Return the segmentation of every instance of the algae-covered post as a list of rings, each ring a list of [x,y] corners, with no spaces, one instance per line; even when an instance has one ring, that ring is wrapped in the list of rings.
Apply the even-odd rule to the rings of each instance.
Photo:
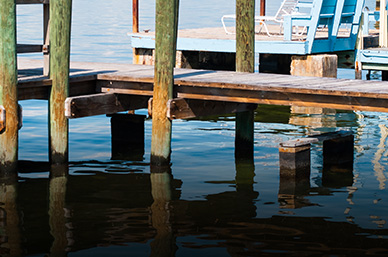
[[[69,94],[69,77],[70,55],[71,14],[72,6],[72,0],[50,0],[50,77],[52,80],[52,86],[49,99],[49,152],[50,150],[49,156],[51,164],[63,164],[68,162],[68,121],[65,115],[64,103]]]
[[[17,64],[16,41],[16,6],[14,0],[0,0],[0,7],[0,68],[0,104],[5,108],[7,120],[6,129],[4,133],[0,137],[0,171],[1,175],[8,175],[16,172],[18,153],[18,110],[17,87]]]
[[[153,115],[151,153],[151,165],[162,166],[169,165],[170,161],[171,145],[171,130],[172,124],[167,115],[167,104],[168,100],[173,98],[174,71],[177,33],[178,0],[156,0],[156,9],[155,26],[156,30],[155,47],[155,73],[153,99]]]
[[[236,0],[236,72],[254,72],[254,57],[255,51],[254,47],[255,41],[255,24],[254,20],[255,12],[255,0]],[[236,114],[236,127],[235,150],[235,157],[253,156],[253,141],[254,119],[254,111],[247,111]]]

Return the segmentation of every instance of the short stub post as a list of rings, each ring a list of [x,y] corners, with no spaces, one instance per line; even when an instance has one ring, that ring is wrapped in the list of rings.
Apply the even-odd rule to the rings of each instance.
[[[322,181],[325,186],[341,187],[345,186],[349,186],[353,184],[353,173],[354,151],[354,136],[349,132],[347,133],[341,133],[336,135],[338,136],[328,140],[323,141],[323,168]]]
[[[111,159],[114,160],[142,161],[144,154],[144,127],[145,115],[123,114],[112,114],[111,117],[111,130],[112,136],[111,140],[112,148],[112,153]]]
[[[279,151],[280,175],[279,187],[278,200],[282,208],[290,208],[292,209],[302,207],[305,201],[303,198],[304,195],[307,195],[310,188],[310,171],[311,159],[310,155],[311,149],[311,143],[316,141],[315,139],[307,138],[292,140],[280,144]]]
[[[310,138],[305,138],[301,139],[291,140],[280,144],[279,151],[280,177],[282,178],[300,180],[309,180],[310,174],[310,168],[311,160],[310,153],[311,143],[317,141],[317,140]]]

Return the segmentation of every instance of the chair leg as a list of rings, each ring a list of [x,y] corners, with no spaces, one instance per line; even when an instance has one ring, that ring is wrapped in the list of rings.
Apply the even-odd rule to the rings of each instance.
[[[225,24],[224,19],[226,17],[222,17],[221,20],[225,33],[229,35],[233,34],[235,34],[227,30],[227,28]]]

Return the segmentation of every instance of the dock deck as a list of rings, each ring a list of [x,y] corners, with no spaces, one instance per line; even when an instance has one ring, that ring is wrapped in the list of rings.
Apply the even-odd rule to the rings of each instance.
[[[207,102],[216,102],[246,104],[264,104],[310,106],[340,109],[388,112],[388,82],[309,77],[305,77],[260,73],[241,73],[222,71],[183,69],[175,69],[175,99],[201,100]],[[120,111],[127,109],[135,109],[147,107],[144,99],[138,105],[120,104],[120,108],[106,109],[105,105],[112,95],[127,95],[133,98],[122,98],[123,102],[133,101],[137,98],[150,98],[153,93],[154,67],[146,65],[89,63],[72,62],[71,66],[70,85],[70,101],[75,108],[79,102],[87,99],[88,103],[84,106],[92,106],[93,99],[102,99],[100,112],[95,110],[97,105],[93,105],[93,113],[88,115],[94,115]],[[31,60],[19,59],[19,100],[32,99],[47,99],[51,80],[42,75],[38,75],[40,62]],[[75,114],[68,117],[81,117]],[[210,115],[213,110],[206,110]],[[171,114],[170,118],[179,117]]]
[[[235,34],[227,34],[222,27],[214,27],[212,28],[204,28],[179,30],[178,35],[177,50],[182,51],[198,51],[219,52],[234,53],[236,49]],[[308,54],[309,43],[306,39],[307,34],[298,35],[294,35],[291,41],[285,40],[283,35],[280,31],[280,26],[274,25],[269,25],[268,27],[272,36],[268,36],[264,31],[255,34],[255,52],[259,54],[288,54],[303,55]],[[325,45],[328,38],[328,33],[327,28],[317,31],[315,39],[315,45],[312,50],[312,53],[322,53],[330,51],[341,51],[354,50],[349,48],[351,44],[342,44],[340,40],[348,40],[349,31],[345,29],[340,29],[338,36],[339,43],[337,43],[335,48],[331,50]],[[129,34],[132,48],[149,49],[155,49],[155,36],[154,32],[142,32],[140,33],[133,33]],[[235,27],[228,27],[228,31],[235,32]],[[256,31],[260,31],[258,25]]]

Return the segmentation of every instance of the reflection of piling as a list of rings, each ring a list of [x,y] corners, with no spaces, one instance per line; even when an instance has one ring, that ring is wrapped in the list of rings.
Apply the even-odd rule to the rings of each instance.
[[[119,114],[115,114],[111,116],[112,151],[112,160],[120,160],[139,161],[143,161],[144,151],[144,123],[145,115]]]
[[[0,222],[1,231],[0,238],[0,245],[2,256],[23,256],[23,251],[21,247],[22,239],[21,237],[20,220],[17,203],[17,184],[16,180],[6,181],[1,181],[0,190],[1,215]]]
[[[236,72],[254,72],[255,51],[254,47],[255,43],[255,24],[254,20],[255,12],[255,0],[237,0],[236,3]],[[249,156],[253,156],[254,126],[254,111],[245,111],[247,112],[236,113],[236,127],[235,150],[236,157]]]
[[[66,252],[67,252],[68,243],[67,236],[65,204],[66,189],[67,181],[68,167],[61,165],[53,165],[51,169],[49,189],[49,218],[50,232],[54,239],[50,251],[50,256],[54,256],[56,257],[63,256],[67,256]]]
[[[151,207],[152,215],[152,225],[156,230],[156,235],[154,239],[151,243],[151,256],[165,257],[170,256],[174,256],[177,249],[170,219],[171,215],[170,204],[172,193],[171,182],[172,178],[171,173],[166,171],[159,173],[151,173],[151,178],[152,194],[154,201]]]
[[[52,80],[52,85],[49,100],[50,103],[49,114],[50,125],[49,126],[50,142],[49,147],[50,151],[49,155],[51,163],[58,164],[67,163],[68,159],[68,121],[65,115],[64,104],[66,99],[69,95],[69,79],[70,57],[70,42],[71,16],[72,0],[55,0],[50,2],[50,77]]]
[[[254,191],[253,186],[254,182],[255,172],[254,159],[252,158],[249,159],[245,158],[236,158],[235,162],[236,170],[236,188],[237,192],[247,192],[249,193]]]
[[[14,0],[2,0],[0,3],[0,45],[1,49],[0,54],[0,105],[4,106],[6,112],[7,120],[5,133],[0,136],[0,173],[5,174],[14,173],[16,172],[18,149],[18,117],[17,74],[16,31],[16,5]]]

